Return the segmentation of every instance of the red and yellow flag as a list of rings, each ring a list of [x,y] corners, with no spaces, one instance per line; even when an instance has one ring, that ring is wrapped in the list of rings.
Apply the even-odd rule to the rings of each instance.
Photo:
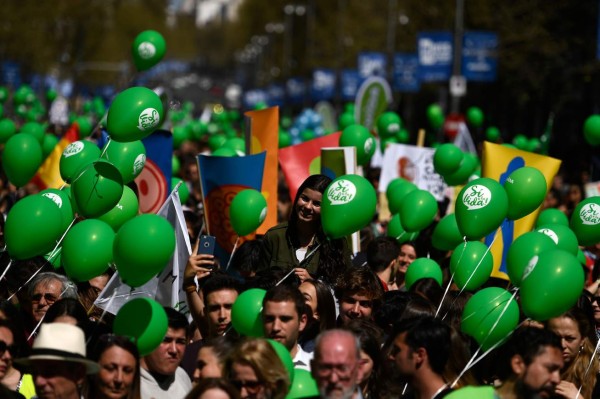
[[[59,166],[61,157],[63,152],[68,145],[80,139],[79,128],[77,124],[73,123],[65,133],[61,139],[39,168],[37,173],[32,180],[39,188],[41,190],[48,188],[60,189],[65,183],[61,177]]]

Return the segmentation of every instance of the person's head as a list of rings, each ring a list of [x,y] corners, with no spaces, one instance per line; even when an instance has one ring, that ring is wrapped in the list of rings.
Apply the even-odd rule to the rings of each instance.
[[[343,274],[339,276],[335,289],[335,294],[339,301],[340,313],[340,320],[343,325],[352,319],[361,318],[371,319],[373,310],[379,305],[383,296],[383,290],[377,276],[367,267],[350,267]]]
[[[19,347],[15,342],[20,332],[16,331],[13,325],[9,322],[5,320],[0,320],[0,381],[5,377],[12,366],[14,358],[18,356],[18,351]]]
[[[223,377],[223,368],[226,360],[233,350],[233,342],[225,336],[220,336],[208,340],[204,343],[198,352],[196,362],[196,367],[193,373],[193,381],[197,383],[206,378],[218,378]]]
[[[594,319],[596,326],[600,326],[600,288],[598,288],[591,299],[591,303],[593,311],[594,317]]]
[[[31,315],[36,322],[39,322],[45,315],[49,307],[60,298],[77,298],[77,292],[76,285],[65,276],[52,272],[47,272],[39,274],[32,279],[28,286],[28,293],[31,303]]]
[[[440,303],[442,299],[444,294],[444,290],[437,281],[433,278],[427,277],[429,278],[422,278],[414,282],[408,291],[413,292],[422,297],[437,307]]]
[[[554,395],[555,389],[561,379],[560,372],[563,366],[560,338],[551,331],[539,328],[525,327],[517,329],[502,348],[503,357],[505,361],[501,364],[499,377],[506,380],[511,379],[517,381],[516,388],[524,391],[532,397],[549,397]]]
[[[302,294],[296,287],[281,284],[272,288],[267,291],[263,300],[263,309],[262,314],[265,337],[272,339],[284,345],[288,350],[293,351],[297,347],[299,334],[304,330],[307,322],[306,305]]]
[[[257,269],[259,262],[263,245],[263,241],[259,239],[254,240],[250,240],[243,243],[233,254],[231,260],[230,267],[239,272],[242,277],[246,278],[250,278],[256,275]]]
[[[231,320],[231,310],[240,290],[239,283],[236,279],[223,273],[215,273],[206,281],[202,288],[202,293],[205,305],[205,315],[208,328],[208,338],[223,335],[229,327]]]
[[[401,244],[398,259],[398,267],[397,271],[400,273],[405,274],[409,265],[417,258],[416,244],[412,242],[406,242]]]
[[[358,387],[358,383],[362,378],[362,371],[360,367],[360,354],[361,350],[360,343],[354,334],[347,330],[332,329],[321,333],[316,339],[314,357],[311,363],[311,372],[318,385],[321,398],[336,399],[350,399]]]
[[[429,316],[402,320],[394,326],[391,336],[393,342],[390,354],[390,360],[393,360],[400,375],[410,379],[415,378],[420,370],[428,369],[438,375],[442,375],[449,357],[449,343],[451,339],[450,327],[440,320]]]
[[[60,322],[75,325],[85,330],[84,326],[88,320],[87,314],[83,306],[77,299],[71,298],[61,298],[52,304],[48,309],[44,318],[44,323]]]
[[[570,365],[575,359],[590,343],[589,337],[593,329],[591,320],[584,311],[577,307],[573,307],[560,316],[549,319],[546,323],[547,328],[555,333],[561,338],[562,352],[563,359],[566,366]]]
[[[372,270],[376,273],[382,272],[389,267],[393,267],[393,263],[395,264],[400,252],[400,245],[394,237],[381,236],[376,238],[368,244],[366,256],[367,256],[367,263]]]
[[[13,364],[22,371],[32,374],[38,398],[43,399],[55,398],[74,399],[79,399],[85,382],[86,374],[94,374],[98,372],[100,366],[95,362],[87,359],[84,333],[80,328],[70,324],[62,323],[45,323],[40,326],[39,333],[33,345],[30,356],[24,358],[16,359]]]
[[[310,307],[314,319],[318,320],[320,325],[320,330],[330,329],[334,327],[336,322],[335,300],[328,286],[320,280],[306,279],[298,288],[304,297],[306,305]]]
[[[375,324],[371,321],[363,319],[355,319],[346,324],[344,328],[350,330],[359,340],[361,349],[360,354],[360,366],[362,373],[362,377],[359,383],[362,386],[366,385],[370,380],[375,378],[378,371],[383,361],[382,357],[383,331]]]
[[[324,175],[311,175],[299,186],[293,205],[289,222],[291,226],[295,226],[300,223],[318,224],[320,229],[320,217],[322,196],[327,186],[331,183],[331,179]]]
[[[238,388],[241,398],[270,399],[281,399],[285,397],[290,385],[290,380],[287,371],[270,343],[264,339],[247,339],[239,342],[227,360],[225,369],[232,384]]]
[[[206,378],[201,381],[186,395],[185,399],[236,399],[240,398],[239,392],[228,380],[221,378]]]
[[[145,369],[153,373],[164,375],[174,375],[182,360],[187,343],[187,336],[188,322],[185,316],[171,307],[164,307],[167,314],[168,324],[167,332],[159,346],[152,352],[141,359],[141,366]]]
[[[98,374],[92,379],[91,391],[95,392],[92,397],[100,399],[139,399],[140,395],[140,386],[139,353],[136,345],[130,338],[111,334],[106,334],[99,337],[89,357],[98,363],[100,367]]]

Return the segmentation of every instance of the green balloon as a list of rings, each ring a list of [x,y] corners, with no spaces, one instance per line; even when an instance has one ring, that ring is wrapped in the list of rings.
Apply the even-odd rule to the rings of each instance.
[[[339,130],[343,130],[348,126],[356,124],[355,116],[353,111],[351,112],[345,112],[340,115],[338,123],[339,127]]]
[[[399,143],[405,143],[403,144],[409,143],[410,139],[410,134],[407,130],[403,128],[396,134],[396,138]]]
[[[176,177],[172,177],[171,182],[171,190],[172,192],[179,182],[183,182],[182,183],[179,187],[178,191],[180,202],[182,205],[186,204],[190,193],[187,184],[181,179]]]
[[[500,135],[500,131],[497,127],[493,126],[489,126],[485,131],[486,139],[491,142],[496,142],[500,139],[501,133]]]
[[[588,143],[593,146],[596,146],[600,144],[600,115],[590,115],[586,120],[583,127],[584,135],[585,138]]]
[[[208,130],[207,125],[206,123],[199,120],[197,120],[190,123],[190,134],[191,138],[195,140],[199,140],[206,135]]]
[[[539,139],[535,137],[530,139],[529,139],[525,149],[530,152],[538,152],[541,146],[541,143]]]
[[[27,122],[21,126],[19,133],[26,133],[30,134],[36,138],[40,144],[42,143],[45,131],[45,130],[44,126],[37,122]]]
[[[495,180],[488,178],[480,178],[472,181],[465,185],[458,195],[455,207],[456,218],[459,231],[470,240],[477,240],[491,233],[497,229],[505,218],[508,210],[508,202],[507,195],[503,187]]]
[[[164,56],[166,49],[166,43],[163,37],[159,32],[152,30],[146,30],[137,35],[132,44],[132,48],[131,48],[134,65],[138,71],[144,71],[156,65]]]
[[[580,249],[579,249],[577,254],[577,258],[581,265],[585,267],[586,265],[587,267],[587,259],[584,252]]]
[[[292,145],[292,138],[290,134],[288,132],[280,130],[278,138],[279,148],[283,148]]]
[[[52,102],[57,98],[58,94],[56,90],[52,89],[48,89],[46,93],[46,97],[47,101],[51,103]]]
[[[549,208],[544,210],[540,213],[536,222],[536,228],[547,224],[560,224],[565,226],[569,226],[569,220],[565,213],[555,208]]]
[[[292,125],[293,123],[292,118],[291,118],[288,116],[282,116],[280,119],[280,124],[281,128],[285,129],[289,129]]]
[[[507,268],[507,273],[512,284],[516,287],[520,286],[524,271],[532,258],[537,255],[548,250],[556,249],[556,244],[550,237],[542,233],[533,231],[525,233],[515,239],[509,248],[506,260]]]
[[[502,288],[496,287],[489,287],[481,290],[474,294],[467,302],[462,313],[461,330],[465,333],[474,338],[484,352],[496,345],[505,341],[510,335],[516,327],[519,321],[519,307],[516,301],[509,292]]]
[[[476,127],[481,127],[484,121],[484,115],[481,109],[477,107],[469,107],[467,110],[466,116],[467,122]]]
[[[474,174],[479,165],[479,161],[476,155],[468,152],[463,154],[463,159],[458,168],[455,172],[448,174],[443,177],[446,183],[451,186],[465,184],[470,177]]]
[[[44,255],[54,248],[62,233],[62,216],[58,207],[48,198],[38,195],[30,195],[18,201],[9,211],[6,220],[4,233],[6,247],[11,259],[18,260]]]
[[[79,214],[87,218],[95,218],[107,212],[117,204],[122,196],[123,192],[123,184],[121,175],[114,165],[104,160],[99,160],[85,167],[76,179],[74,179],[71,185],[71,193],[76,203],[76,207]]]
[[[600,242],[600,197],[596,196],[582,200],[575,208],[571,216],[570,227],[575,234],[580,245],[586,246],[590,246]]]
[[[367,128],[361,125],[356,124],[345,127],[342,133],[339,140],[339,146],[345,146],[356,147],[356,153],[357,163],[360,165],[367,165],[375,151],[375,140]]]
[[[216,123],[210,122],[207,126],[207,131],[210,136],[211,134],[211,136],[216,134],[219,133],[220,129],[218,125]]]
[[[525,166],[513,171],[508,177],[504,185],[508,200],[508,207],[507,218],[510,220],[516,220],[528,215],[540,206],[543,202],[546,196],[547,186],[546,180],[543,174],[537,168]]]
[[[59,171],[62,178],[65,182],[70,183],[74,180],[83,169],[99,159],[101,154],[101,152],[97,145],[88,140],[74,141],[66,147],[61,156],[59,163]]]
[[[2,164],[4,171],[9,181],[17,187],[21,187],[28,183],[35,175],[42,163],[43,156],[41,145],[32,135],[20,133],[13,136],[6,142],[3,153]]]
[[[577,255],[578,247],[578,243],[577,238],[574,232],[567,226],[562,225],[558,224],[550,224],[546,225],[543,225],[537,228],[537,231],[546,235],[550,237],[554,242],[558,248],[566,251],[575,256]]]
[[[245,189],[236,194],[231,203],[230,210],[230,218],[232,227],[238,236],[245,236],[255,231],[263,222],[266,216],[267,210],[267,204],[265,198],[259,191],[252,189]]]
[[[71,200],[67,191],[50,188],[51,189],[46,189],[40,192],[39,195],[51,199],[61,212],[62,218],[62,224],[61,231],[64,233],[70,226],[74,219],[74,212],[73,208],[71,204]]]
[[[181,165],[179,158],[175,155],[173,153],[172,158],[172,173],[175,175],[179,173]]]
[[[521,134],[517,134],[513,139],[513,143],[517,148],[521,150],[525,150],[528,144],[528,138],[525,136]]]
[[[88,219],[80,222],[73,226],[67,233],[62,244],[62,264],[67,275],[73,280],[77,282],[86,281],[103,274],[109,267],[112,260],[112,248],[115,234],[112,228],[106,223],[102,221],[94,219]]]
[[[498,396],[496,396],[494,387],[488,386],[464,386],[464,387],[457,389],[453,391],[449,394],[444,397],[447,399],[494,399]]]
[[[190,130],[185,126],[180,125],[174,127],[172,132],[173,138],[173,147],[175,148],[179,148],[183,142],[189,140],[190,136]]]
[[[59,138],[53,134],[49,133],[45,133],[44,136],[42,143],[42,152],[43,158],[47,158],[59,142]]]
[[[416,232],[424,229],[432,223],[438,211],[438,205],[436,200],[431,193],[425,190],[417,189],[406,194],[402,200],[399,213],[402,224],[407,232]]]
[[[458,228],[455,214],[453,213],[443,217],[435,227],[432,236],[432,245],[437,249],[447,251],[452,250],[463,241],[462,236]]]
[[[223,145],[224,148],[227,148],[232,150],[235,151],[236,155],[239,156],[244,156],[246,151],[246,147],[245,140],[241,138],[235,137],[237,138],[233,138],[227,139]]]
[[[319,395],[319,390],[316,382],[309,371],[302,369],[294,369],[294,377],[291,384],[290,389],[285,398],[286,399],[296,399],[318,397]]]
[[[377,130],[380,138],[391,137],[396,135],[400,132],[402,125],[401,118],[397,113],[393,112],[385,112],[381,114],[377,120]]]
[[[388,185],[386,191],[386,195],[388,202],[388,206],[392,214],[396,214],[400,211],[401,207],[402,201],[407,194],[413,191],[417,190],[417,186],[413,183],[403,178],[394,178]]]
[[[292,381],[294,377],[295,372],[293,360],[291,356],[290,352],[284,345],[279,342],[272,339],[267,339],[267,340],[278,356],[278,357],[288,373],[290,381]]]
[[[541,253],[530,261],[524,273],[520,289],[521,306],[524,314],[537,321],[544,321],[550,318],[559,316],[570,308],[575,305],[583,290],[584,284],[584,271],[575,255],[560,249],[553,249]]]
[[[264,329],[261,315],[264,297],[266,293],[265,289],[252,288],[243,292],[238,296],[233,305],[231,311],[231,321],[234,328],[240,335],[251,337],[264,337]]]
[[[5,118],[0,120],[0,143],[6,143],[8,139],[12,137],[16,132],[16,126],[14,122],[10,119]]]
[[[323,230],[328,237],[332,239],[344,237],[349,235],[361,229],[370,223],[376,211],[377,196],[374,188],[368,180],[358,175],[347,174],[349,175],[343,175],[333,180],[326,189],[323,198],[321,206],[321,217]]]
[[[230,148],[225,147],[221,147],[213,152],[211,155],[215,156],[230,157],[234,157],[238,156],[238,153],[234,150]]]
[[[434,168],[437,173],[443,176],[451,174],[457,171],[461,165],[464,155],[461,149],[455,145],[450,143],[446,143],[438,147],[435,151],[433,159]]]
[[[473,290],[477,289],[489,279],[493,268],[493,257],[491,252],[487,246],[479,241],[467,241],[466,243],[462,243],[457,246],[451,256],[450,263],[450,269],[453,274],[454,281],[460,289]]]
[[[299,136],[300,138],[303,142],[311,140],[315,138],[316,137],[315,132],[309,129],[305,129],[301,131]]]
[[[168,319],[165,310],[161,304],[152,299],[143,297],[138,297],[127,302],[120,308],[115,318],[113,325],[113,332],[118,335],[131,337],[138,349],[140,356],[144,356],[149,354],[161,344],[168,330]]]
[[[427,109],[427,117],[431,126],[437,129],[441,128],[443,124],[445,119],[442,108],[437,104],[430,104]]]
[[[399,214],[394,214],[391,218],[388,224],[387,229],[387,236],[396,238],[397,242],[401,244],[408,241],[414,241],[418,236],[420,232],[414,232],[410,233],[405,230],[402,225]]]
[[[441,286],[442,284],[443,276],[441,268],[437,262],[429,258],[417,258],[408,266],[405,278],[405,285],[408,291],[416,281],[426,278],[432,278]]]
[[[61,263],[62,261],[62,257],[61,255],[62,251],[62,247],[60,247],[55,251],[51,251],[45,255],[44,256],[44,257],[53,267],[56,271],[62,267]]]
[[[7,99],[9,94],[9,92],[7,88],[3,86],[0,86],[0,103],[4,103]]]
[[[123,224],[137,215],[139,210],[139,201],[133,190],[127,186],[123,186],[123,193],[119,201],[111,210],[97,217],[97,219],[107,223],[116,233]]]
[[[116,96],[109,109],[107,120],[107,129],[112,139],[116,141],[125,142],[140,140],[148,136],[157,128],[158,128],[163,120],[163,106],[160,97],[153,91],[144,87],[133,87],[123,91]]]
[[[208,144],[211,151],[212,152],[214,153],[215,151],[223,146],[227,140],[227,138],[222,134],[217,134],[210,136],[208,140]]]
[[[104,146],[103,151],[102,159],[105,159],[114,165],[121,174],[124,184],[131,182],[142,172],[146,162],[146,150],[144,144],[139,140],[128,142],[119,142],[111,140]]]
[[[75,122],[78,126],[81,138],[82,137],[87,137],[92,133],[93,127],[91,122],[89,118],[83,116],[79,116],[81,117],[76,118]]]
[[[113,249],[114,262],[123,282],[132,287],[138,287],[144,284],[163,270],[173,255],[175,248],[175,233],[173,228],[167,220],[155,214],[143,214],[130,219],[121,226],[115,237]]]

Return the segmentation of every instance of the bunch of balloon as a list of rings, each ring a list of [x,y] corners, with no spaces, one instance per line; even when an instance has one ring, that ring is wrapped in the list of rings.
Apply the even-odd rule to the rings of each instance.
[[[364,227],[370,223],[376,211],[377,196],[374,188],[370,182],[364,178],[358,175],[342,175],[331,182],[326,189],[324,193],[321,208],[321,218],[324,232],[329,238],[334,239],[348,236]]]
[[[439,146],[435,151],[433,161],[435,171],[443,177],[445,182],[450,186],[465,184],[470,177],[475,173],[479,166],[479,161],[476,155],[469,153],[464,153],[455,144],[447,143]]]
[[[323,136],[327,133],[323,125],[323,116],[312,109],[308,108],[304,108],[300,113],[293,121],[288,119],[286,122],[287,128],[283,127],[287,131],[283,131],[283,133],[288,135],[290,141],[288,145],[296,144],[310,140],[319,137]],[[280,142],[280,147],[284,146],[285,142]],[[280,138],[282,138],[282,131],[280,131]],[[283,140],[287,140],[284,136]]]

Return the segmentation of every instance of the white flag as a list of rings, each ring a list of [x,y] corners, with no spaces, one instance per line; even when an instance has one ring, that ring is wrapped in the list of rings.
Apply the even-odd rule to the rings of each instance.
[[[186,264],[191,253],[191,247],[186,224],[177,189],[177,186],[160,209],[157,214],[163,217],[171,223],[174,228],[176,236],[176,246],[173,257],[160,274],[139,287],[133,288],[122,282],[117,271],[95,301],[94,305],[108,312],[116,315],[119,309],[129,300],[139,297],[147,297],[155,300],[165,306],[173,307],[184,314],[189,314],[189,309],[185,300],[186,296],[181,287],[182,283],[180,278],[183,274]]]
[[[465,122],[460,122],[458,132],[453,143],[455,145],[460,148],[464,152],[469,152],[477,155],[477,150],[471,135],[467,126]]]

